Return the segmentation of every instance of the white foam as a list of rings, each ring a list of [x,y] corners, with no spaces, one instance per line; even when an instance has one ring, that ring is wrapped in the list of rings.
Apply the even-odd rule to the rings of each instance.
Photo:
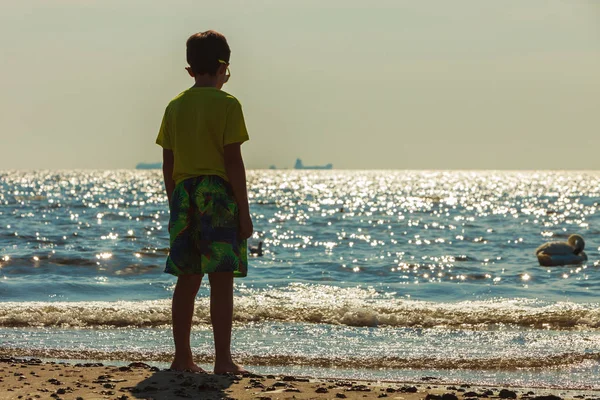
[[[345,288],[321,285],[293,284],[283,289],[241,289],[242,295],[235,298],[234,321],[241,323],[268,320],[290,322],[335,324],[348,326],[435,327],[474,329],[484,328],[493,325],[511,325],[541,329],[600,329],[600,306],[596,304],[581,304],[565,302],[548,304],[528,299],[503,299],[483,301],[466,301],[454,303],[437,303],[400,299],[378,293],[375,289]],[[0,326],[9,327],[155,327],[171,325],[171,300],[166,299],[149,301],[81,302],[0,302]],[[208,298],[199,298],[196,302],[194,324],[210,323]]]

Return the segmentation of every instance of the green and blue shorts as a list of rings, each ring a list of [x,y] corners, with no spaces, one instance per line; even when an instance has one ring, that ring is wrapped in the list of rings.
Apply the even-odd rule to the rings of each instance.
[[[187,179],[177,184],[172,195],[170,210],[169,230],[170,238],[170,251],[164,272],[177,276],[185,274],[200,274],[220,272],[233,272],[234,277],[245,277],[247,273],[247,241],[239,239],[239,211],[230,184],[223,178],[211,174]]]

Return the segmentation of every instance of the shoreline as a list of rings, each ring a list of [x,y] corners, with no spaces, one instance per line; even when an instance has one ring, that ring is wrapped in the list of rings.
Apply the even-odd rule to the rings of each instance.
[[[254,374],[243,376],[185,373],[170,371],[142,362],[121,362],[110,365],[98,362],[77,363],[5,356],[0,358],[0,399],[30,399],[51,397],[55,399],[154,399],[191,398],[214,399],[332,399],[337,398],[360,399],[389,398],[403,400],[453,400],[491,398],[535,400],[581,399],[590,400],[600,400],[600,391],[592,389],[539,388],[504,385],[475,385],[443,382],[434,377],[423,377],[420,382],[408,381],[371,380],[325,377],[306,377],[286,375]]]
[[[234,358],[251,370],[259,374],[266,374],[291,375],[316,379],[352,380],[396,384],[419,384],[429,380],[445,385],[455,385],[466,384],[479,387],[497,387],[523,389],[582,392],[591,391],[600,391],[600,385],[596,383],[585,383],[566,385],[537,382],[508,381],[504,380],[492,381],[479,381],[471,379],[467,376],[444,376],[445,371],[463,371],[465,368],[438,368],[434,370],[424,369],[417,366],[404,368],[388,368],[383,370],[400,374],[398,378],[392,377],[388,374],[381,376],[373,376],[372,371],[382,370],[381,368],[372,369],[359,366],[355,368],[348,368],[336,366],[324,367],[313,364],[290,365],[280,364],[255,364],[241,355]],[[119,351],[109,352],[84,350],[80,351],[72,350],[14,348],[0,346],[0,360],[9,358],[20,359],[34,359],[57,364],[78,364],[101,363],[105,365],[124,366],[132,362],[128,360],[150,364],[162,369],[168,369],[172,356],[171,352],[167,361],[158,359],[146,352],[123,352]],[[195,362],[207,371],[212,368],[213,356],[208,354],[195,357]],[[483,367],[475,371],[485,372],[498,371],[494,369],[488,369]],[[534,368],[529,370],[535,375],[536,369],[540,374],[545,371]]]

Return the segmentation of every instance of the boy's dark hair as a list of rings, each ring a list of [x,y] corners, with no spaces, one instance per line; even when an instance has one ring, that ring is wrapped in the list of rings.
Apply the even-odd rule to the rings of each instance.
[[[215,75],[220,65],[218,60],[222,60],[229,63],[231,52],[226,39],[223,35],[210,29],[209,31],[197,33],[189,37],[186,43],[186,55],[187,61],[194,73],[199,75],[204,74]]]

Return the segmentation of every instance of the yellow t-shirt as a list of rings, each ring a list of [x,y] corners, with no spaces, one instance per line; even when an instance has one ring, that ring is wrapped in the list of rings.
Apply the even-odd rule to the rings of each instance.
[[[233,96],[219,89],[212,87],[195,87],[184,91],[172,100],[166,108],[156,143],[165,149],[171,149],[174,154],[174,163],[173,178],[176,184],[188,178],[203,175],[218,175],[227,180],[224,159],[224,146],[235,143],[241,143],[249,140],[240,102]]]

